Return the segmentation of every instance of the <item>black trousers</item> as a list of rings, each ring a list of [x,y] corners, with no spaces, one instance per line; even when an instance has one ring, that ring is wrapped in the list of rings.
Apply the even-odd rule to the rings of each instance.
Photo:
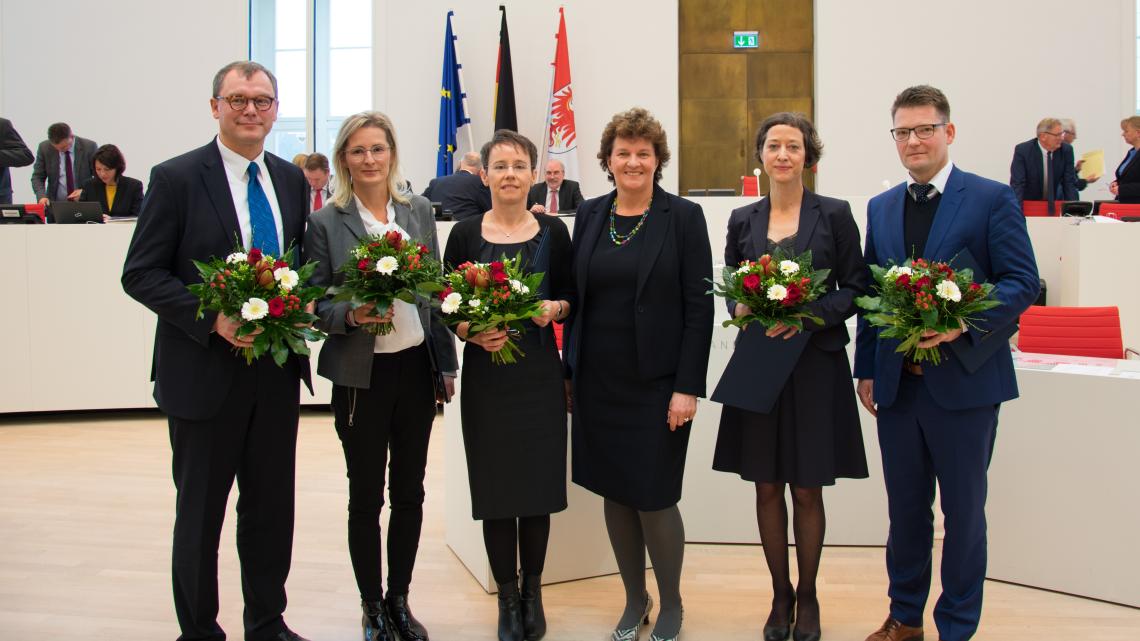
[[[295,461],[299,400],[298,367],[290,360],[283,369],[264,357],[237,376],[217,416],[199,422],[169,416],[169,431],[173,454],[173,477],[177,492],[172,558],[174,601],[181,632],[180,641],[222,640],[227,637],[218,624],[217,553],[228,497],[236,477],[240,494],[237,504],[237,544],[245,605],[244,615],[245,639],[252,641],[271,638],[284,628],[282,616],[286,606],[285,584],[290,567],[294,520]]]
[[[418,547],[423,518],[424,482],[430,433],[435,414],[435,396],[427,347],[422,344],[396,353],[374,355],[369,389],[333,386],[332,400],[336,429],[344,451],[349,482],[348,527],[349,552],[362,601],[378,601],[383,597],[380,516],[384,501],[386,466],[389,474],[390,515],[387,542],[389,593],[404,594],[408,592]]]

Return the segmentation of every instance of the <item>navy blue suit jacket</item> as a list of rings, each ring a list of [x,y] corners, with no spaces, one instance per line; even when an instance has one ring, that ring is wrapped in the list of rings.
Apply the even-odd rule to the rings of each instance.
[[[1044,185],[1044,164],[1041,151],[1037,139],[1033,139],[1016,145],[1010,171],[1010,184],[1018,201],[1029,200],[1043,200]],[[1053,153],[1051,174],[1054,182],[1054,199],[1064,201],[1079,200],[1073,147],[1063,142],[1061,147]]]
[[[218,414],[235,377],[257,374],[225,340],[211,332],[217,313],[207,311],[202,319],[195,318],[200,301],[187,289],[187,285],[202,281],[192,261],[226,257],[240,240],[240,228],[226,172],[216,141],[155,166],[127,254],[121,281],[126,293],[156,313],[158,317],[153,362],[154,395],[160,408],[169,415],[190,420],[207,420]],[[306,218],[308,186],[300,169],[289,162],[266,152],[264,159],[280,207],[284,249],[296,245],[295,257],[299,258]],[[286,365],[311,388],[308,358],[292,355]]]
[[[957,268],[972,268],[975,281],[987,281],[995,285],[994,295],[1003,304],[981,314],[960,338],[942,346],[943,360],[938,366],[923,363],[924,379],[930,394],[941,407],[952,410],[994,405],[1019,396],[1008,339],[1016,329],[1019,316],[1036,299],[1039,289],[1038,271],[1021,207],[1009,187],[954,167],[940,199],[923,257],[929,260],[948,261]],[[904,246],[903,215],[907,184],[901,183],[869,201],[864,258],[868,264],[888,265],[890,261],[900,264],[909,257]],[[885,408],[895,402],[903,364],[903,355],[895,351],[899,340],[878,338],[878,330],[860,319],[857,334],[854,374],[857,379],[874,379],[874,401]]]

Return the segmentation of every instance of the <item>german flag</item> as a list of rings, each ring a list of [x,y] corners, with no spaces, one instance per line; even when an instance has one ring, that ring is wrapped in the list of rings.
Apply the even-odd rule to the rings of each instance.
[[[509,39],[505,8],[504,4],[500,5],[501,17],[500,40],[496,72],[496,84],[494,114],[494,130],[507,129],[517,132],[518,128]]]

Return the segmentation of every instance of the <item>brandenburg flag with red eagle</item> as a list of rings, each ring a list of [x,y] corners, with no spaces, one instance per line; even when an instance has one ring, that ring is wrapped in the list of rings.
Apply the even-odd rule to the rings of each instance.
[[[573,106],[573,96],[564,10],[559,8],[559,21],[553,65],[553,76],[547,117],[546,160],[560,160],[564,167],[566,179],[577,180],[579,176],[578,168],[576,130]]]

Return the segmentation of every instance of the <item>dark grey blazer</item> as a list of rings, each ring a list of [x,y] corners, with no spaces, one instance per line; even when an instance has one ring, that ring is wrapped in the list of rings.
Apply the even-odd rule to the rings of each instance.
[[[350,307],[349,302],[334,302],[328,297],[318,302],[317,313],[321,319],[315,325],[329,335],[320,352],[317,373],[338,385],[359,388],[369,388],[374,341],[374,336],[359,328],[346,325],[345,317]],[[321,286],[340,285],[344,277],[338,271],[360,239],[367,234],[353,198],[343,209],[331,202],[309,216],[304,245],[305,260],[313,260],[319,263],[310,281],[312,285]],[[430,202],[422,196],[407,194],[410,204],[394,202],[395,222],[413,239],[427,244],[434,259],[440,259],[437,233]],[[433,357],[433,365],[438,372],[454,373],[457,369],[456,351],[451,334],[427,301],[421,299],[417,304],[426,342]]]
[[[46,197],[55,201],[58,188],[60,164],[59,152],[45,139],[38,146],[31,178],[31,184],[37,200]],[[85,182],[94,176],[94,155],[97,149],[96,142],[76,136],[72,148],[75,176],[75,189],[81,189]]]

